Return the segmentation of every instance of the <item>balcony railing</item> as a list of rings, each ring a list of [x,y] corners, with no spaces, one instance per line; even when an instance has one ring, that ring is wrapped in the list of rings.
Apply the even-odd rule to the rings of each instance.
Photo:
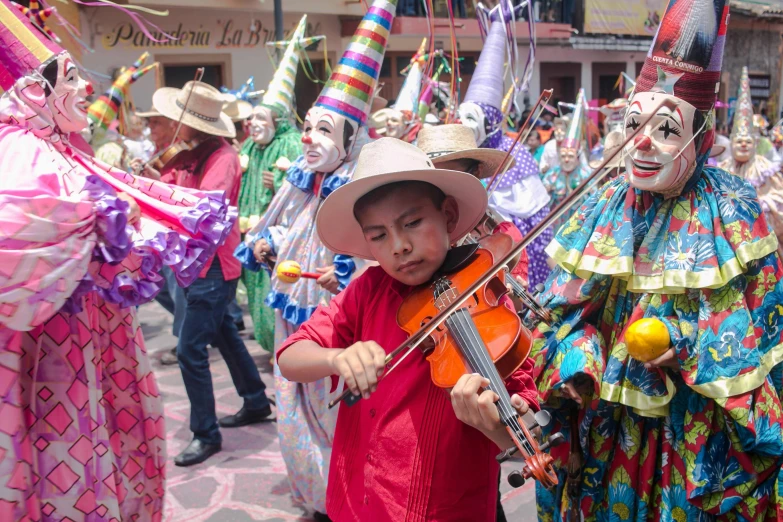
[[[572,25],[575,19],[576,11],[576,0],[534,0],[533,9],[533,16],[537,22],[564,24]],[[475,18],[474,2],[470,0],[434,0],[434,13],[437,18],[448,18],[448,2],[451,2],[455,18]],[[397,15],[404,17],[424,17],[425,13],[421,0],[398,0]],[[514,0],[515,5],[521,4],[522,0]],[[527,10],[523,14],[523,19],[527,20]]]

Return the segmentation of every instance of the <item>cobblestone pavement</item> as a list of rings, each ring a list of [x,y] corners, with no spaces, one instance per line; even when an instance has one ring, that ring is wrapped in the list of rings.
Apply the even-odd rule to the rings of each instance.
[[[172,458],[190,442],[191,434],[188,428],[189,404],[178,366],[162,366],[159,361],[161,355],[176,344],[176,338],[171,335],[171,316],[155,302],[140,308],[139,313],[148,349],[164,402],[167,427],[167,444],[169,457],[164,522],[238,522],[261,521],[308,521],[312,520],[303,508],[293,503],[289,491],[284,464],[279,449],[275,424],[271,422],[242,428],[223,430],[223,451],[197,466],[182,468],[174,466]],[[233,387],[227,368],[217,350],[210,350],[210,359],[219,416],[232,414],[242,405]],[[509,522],[535,522],[534,486],[531,482],[514,491],[504,481],[501,490],[504,508]],[[262,373],[262,378],[269,388],[268,393],[272,398],[271,356],[254,341],[246,338],[248,347]],[[246,313],[245,320],[250,333],[250,318]],[[513,468],[506,464],[504,476]]]

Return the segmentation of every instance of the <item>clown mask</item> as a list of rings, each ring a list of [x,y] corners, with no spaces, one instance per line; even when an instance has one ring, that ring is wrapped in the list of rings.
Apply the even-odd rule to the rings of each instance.
[[[553,136],[558,147],[566,137],[567,129],[567,122],[560,118],[556,118],[554,123]]]
[[[262,146],[267,145],[274,139],[276,131],[275,126],[275,115],[272,110],[267,107],[262,106],[258,106],[253,109],[253,113],[249,119],[249,134],[252,140],[257,144]]]
[[[385,125],[386,131],[385,136],[401,139],[404,136],[406,128],[405,117],[404,113],[393,109],[389,114]]]
[[[319,107],[313,107],[308,112],[305,119],[302,137],[303,152],[308,168],[317,172],[331,173],[342,165],[351,151],[356,137],[357,127],[355,123],[348,120],[343,116],[330,110]]]
[[[476,142],[480,147],[484,143],[490,131],[489,123],[483,110],[479,105],[471,102],[461,103],[458,109],[459,120],[473,131]]]
[[[696,154],[693,124],[696,109],[688,103],[671,95],[649,92],[643,92],[633,95],[625,121],[625,138],[631,136],[652,113],[661,102],[667,99],[680,104],[664,105],[626,147],[626,170],[629,174],[630,183],[634,188],[663,194],[678,193],[690,177],[696,165]]]
[[[752,136],[744,135],[737,135],[732,138],[731,146],[734,159],[737,163],[745,163],[751,160],[755,153],[756,147],[755,140]]]
[[[44,85],[46,94],[47,105],[58,128],[63,134],[78,133],[87,128],[89,120],[87,114],[88,103],[86,97],[94,92],[91,85],[81,77],[75,63],[67,52],[62,52],[55,59],[43,67],[40,71],[46,81]]]
[[[573,172],[577,168],[579,161],[579,155],[578,150],[568,147],[562,147],[559,151],[560,167],[562,171],[568,173]]]

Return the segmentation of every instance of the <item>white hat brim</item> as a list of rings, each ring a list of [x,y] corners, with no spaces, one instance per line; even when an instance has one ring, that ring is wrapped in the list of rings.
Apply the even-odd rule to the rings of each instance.
[[[181,116],[183,124],[200,131],[215,136],[231,138],[237,137],[234,123],[228,115],[221,111],[218,120],[213,122],[200,119],[187,112],[183,114],[183,110],[177,106],[176,101],[178,95],[182,89],[168,87],[164,87],[159,89],[154,93],[152,103],[154,109],[162,115],[178,122]]]
[[[327,197],[316,216],[317,231],[322,242],[328,249],[336,253],[348,255],[370,260],[374,259],[367,244],[361,227],[354,215],[354,208],[356,201],[369,192],[384,185],[402,181],[423,181],[436,186],[448,196],[454,197],[458,205],[459,215],[457,225],[450,236],[451,243],[461,239],[479,223],[486,211],[488,200],[486,189],[475,176],[457,171],[434,169],[419,170],[385,173],[352,181],[340,187]]]

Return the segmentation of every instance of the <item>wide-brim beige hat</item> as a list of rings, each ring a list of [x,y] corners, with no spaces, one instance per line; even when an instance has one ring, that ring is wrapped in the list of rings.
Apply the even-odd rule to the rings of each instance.
[[[227,114],[234,123],[248,119],[253,111],[253,107],[249,102],[237,98],[233,95],[228,95],[224,94],[224,99],[223,112]]]
[[[713,144],[708,157],[713,158],[720,156],[726,151],[726,146],[717,144]]]
[[[136,116],[143,118],[160,117],[164,116],[152,107],[151,110],[144,112],[136,112]]]
[[[457,201],[460,219],[450,237],[452,242],[462,238],[479,223],[487,207],[487,192],[479,180],[472,175],[456,171],[436,169],[425,153],[418,148],[399,139],[385,137],[366,145],[361,150],[352,180],[331,193],[322,204],[316,218],[317,231],[323,244],[332,252],[373,260],[360,225],[354,215],[354,205],[360,198],[378,187],[399,181],[422,181],[434,185]]]
[[[222,93],[214,87],[202,82],[190,81],[181,89],[166,87],[158,89],[153,96],[153,106],[156,111],[169,118],[178,121],[182,115],[183,124],[210,135],[231,138],[235,137],[236,133],[233,121],[223,110],[224,98]],[[186,103],[192,86],[192,93],[186,107]]]
[[[478,170],[474,175],[480,179],[488,178],[494,174],[500,166],[508,153],[494,149],[478,148],[473,131],[467,126],[460,124],[447,124],[431,127],[423,127],[419,132],[417,140],[417,146],[428,155],[436,167],[443,162],[462,159],[470,159],[479,162]],[[510,169],[516,164],[512,154],[507,164],[506,170]]]
[[[624,133],[620,131],[612,131],[606,135],[604,142],[604,157],[608,156],[621,146],[624,140]],[[614,156],[604,168],[610,168],[625,167],[624,153],[621,151]],[[598,167],[603,160],[589,162],[589,166],[594,169]]]

